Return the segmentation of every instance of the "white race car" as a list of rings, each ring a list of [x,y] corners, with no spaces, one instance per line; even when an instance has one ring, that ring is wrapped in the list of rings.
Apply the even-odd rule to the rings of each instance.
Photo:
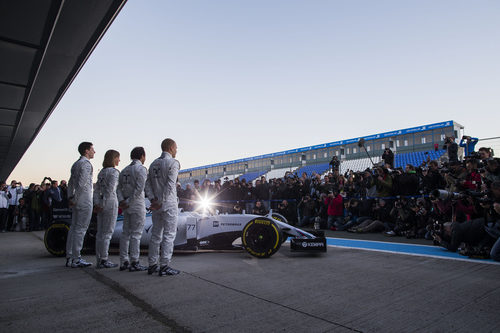
[[[278,251],[284,241],[290,238],[292,251],[325,252],[327,248],[325,236],[318,232],[311,233],[289,225],[284,217],[271,211],[267,216],[244,214],[233,214],[213,215],[179,211],[177,232],[174,244],[174,251],[225,251],[245,249],[251,255],[260,258],[268,258]],[[54,255],[59,256],[65,256],[65,244],[70,221],[67,217],[62,220],[56,220],[47,230],[45,236],[45,244],[48,251]],[[147,214],[146,221],[141,241],[141,247],[147,247],[151,236],[152,221],[151,214]],[[95,250],[95,224],[89,228],[87,233],[84,248],[88,252]],[[121,216],[119,217],[111,241],[111,246],[118,246],[123,225]],[[236,241],[241,238],[241,242]]]

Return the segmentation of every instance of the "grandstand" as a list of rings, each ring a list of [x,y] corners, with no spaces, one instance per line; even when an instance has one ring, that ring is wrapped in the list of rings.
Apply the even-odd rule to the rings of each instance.
[[[309,176],[314,172],[322,174],[329,170],[329,162],[335,155],[341,161],[340,170],[344,174],[347,170],[360,171],[372,166],[370,159],[365,155],[368,151],[374,163],[380,163],[382,154],[385,148],[391,148],[395,155],[395,167],[403,167],[409,163],[416,166],[420,165],[429,155],[431,159],[439,159],[445,151],[438,149],[443,146],[445,137],[451,136],[458,138],[462,136],[464,127],[453,120],[393,131],[368,136],[338,141],[246,158],[182,170],[178,173],[181,184],[191,183],[196,179],[202,181],[207,178],[211,180],[228,178],[233,179],[237,177],[252,181],[263,175],[268,179],[283,177],[287,171],[291,171],[300,175],[305,171]],[[358,143],[361,138],[365,140],[364,148],[359,148]]]

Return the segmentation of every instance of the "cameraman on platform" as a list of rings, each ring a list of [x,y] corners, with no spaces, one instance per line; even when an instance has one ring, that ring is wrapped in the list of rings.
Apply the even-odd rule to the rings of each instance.
[[[458,162],[458,146],[456,142],[455,141],[453,136],[449,136],[451,137],[446,137],[444,142],[443,149],[447,151],[449,160],[449,162]]]

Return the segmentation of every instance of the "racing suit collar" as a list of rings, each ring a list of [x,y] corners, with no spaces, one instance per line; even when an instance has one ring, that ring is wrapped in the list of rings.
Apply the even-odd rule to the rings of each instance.
[[[85,156],[81,155],[80,159],[84,159],[90,162],[90,160]]]
[[[169,153],[164,151],[163,153],[162,151],[162,154],[160,158],[162,158],[162,159],[166,157],[168,157],[172,158],[172,155]]]
[[[133,159],[130,165],[142,164],[140,160],[137,159]]]

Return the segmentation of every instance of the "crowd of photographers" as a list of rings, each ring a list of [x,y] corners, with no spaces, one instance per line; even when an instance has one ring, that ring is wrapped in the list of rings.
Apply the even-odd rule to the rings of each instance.
[[[428,159],[418,166],[408,165],[404,168],[393,168],[394,155],[388,148],[383,157],[384,165],[376,165],[361,172],[349,171],[343,174],[339,173],[338,161],[332,161],[332,170],[323,177],[315,173],[298,175],[289,172],[282,178],[268,180],[263,176],[254,183],[238,178],[222,182],[218,180],[213,183],[206,178],[201,184],[197,180],[183,188],[178,183],[178,192],[181,207],[188,211],[197,209],[200,202],[210,198],[214,203],[211,210],[221,213],[249,213],[264,215],[271,209],[285,217],[292,224],[302,227],[310,227],[358,233],[380,232],[388,236],[401,236],[409,238],[426,238],[452,251],[460,250],[461,254],[473,257],[490,257],[500,261],[500,241],[497,241],[500,234],[500,174],[499,159],[493,157],[490,148],[482,148],[477,152],[470,151],[463,161],[459,161],[456,152],[456,142],[447,139],[448,153],[440,162]]]
[[[47,177],[43,179],[40,185],[31,183],[27,189],[24,189],[22,183],[14,180],[8,186],[4,181],[0,181],[0,232],[13,231],[34,231],[47,229],[52,219],[52,215],[55,209],[64,209],[68,207],[67,196],[67,183],[64,179],[60,183],[56,180]]]

